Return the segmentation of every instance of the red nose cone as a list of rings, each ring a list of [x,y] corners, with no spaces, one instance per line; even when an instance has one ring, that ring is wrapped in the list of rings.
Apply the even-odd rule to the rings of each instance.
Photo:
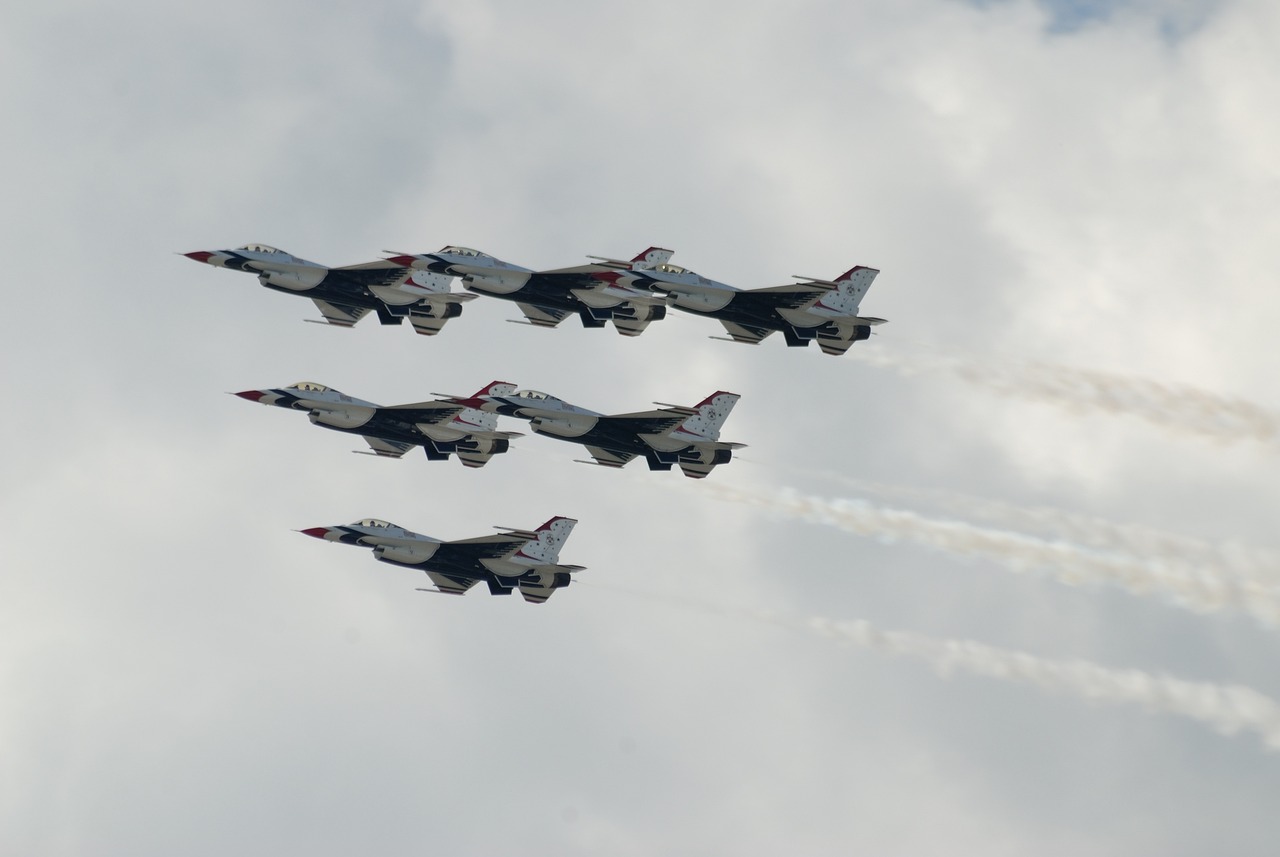
[[[214,254],[207,251],[197,251],[184,254],[186,257],[199,262],[207,262]]]
[[[263,391],[257,390],[248,390],[235,393],[235,395],[250,401],[259,401],[266,395]]]
[[[411,267],[415,257],[407,255],[399,255],[397,256],[391,257],[387,260],[404,267]]]
[[[324,539],[329,531],[327,527],[314,527],[299,531],[304,534],[316,538]]]

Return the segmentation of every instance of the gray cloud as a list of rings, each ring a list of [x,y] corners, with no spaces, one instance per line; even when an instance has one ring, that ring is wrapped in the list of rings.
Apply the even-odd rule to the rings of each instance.
[[[993,355],[1192,387],[1274,410],[1275,232],[1274,12],[1263,2],[1221,3],[1171,41],[1157,9],[1141,5],[1072,32],[1046,35],[1046,8],[1032,2],[602,6],[566,1],[553,4],[224,5],[214,12],[135,4],[6,10],[0,98],[10,120],[2,217],[13,270],[4,327],[3,538],[0,843],[19,853],[411,853],[891,852],[1269,854],[1276,761],[1251,740],[1225,739],[1192,723],[976,679],[945,682],[891,657],[842,653],[819,638],[609,590],[604,584],[754,610],[788,610],[1023,651],[1048,660],[1083,659],[1278,695],[1270,634],[1242,616],[1198,616],[1108,590],[1078,590],[715,502],[707,487],[817,492],[814,472],[947,491],[1274,550],[1275,457],[1253,446],[1216,447],[1106,414],[1074,414],[934,376],[909,377],[767,341],[755,349],[708,341],[716,325],[675,316],[631,341],[602,330],[519,328],[508,305],[479,299],[433,340],[396,328],[320,329],[309,304],[171,254],[262,240],[332,265],[461,242],[537,268],[668,245],[681,265],[748,288],[870,264],[883,269],[863,308],[892,321],[860,349]],[[575,448],[533,436],[484,469],[350,456],[351,439],[224,394],[307,378],[389,404],[505,379],[620,412],[728,388],[744,395],[725,436],[751,445],[708,483],[574,466]],[[374,515],[447,539],[538,522],[558,512],[583,520],[563,556],[590,569],[543,608],[475,593],[453,601],[414,593],[422,578],[290,530]]]

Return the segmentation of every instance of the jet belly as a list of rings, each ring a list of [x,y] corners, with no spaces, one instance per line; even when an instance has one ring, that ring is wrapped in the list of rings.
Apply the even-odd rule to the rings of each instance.
[[[261,284],[269,289],[290,294],[298,294],[305,293],[306,297],[342,306],[375,310],[382,306],[382,302],[377,299],[366,288],[348,285],[337,285],[323,280],[312,286],[304,289],[275,283],[259,277]]]
[[[560,438],[580,441],[597,426],[599,421],[597,417],[581,415],[571,415],[548,416],[542,415],[533,417],[531,424],[532,430],[538,433]]]
[[[493,296],[507,296],[520,291],[528,282],[531,276],[528,272],[485,269],[467,269],[462,276],[466,288]],[[457,266],[450,270],[457,271]]]
[[[676,286],[671,288],[671,293],[675,299],[673,305],[677,308],[692,312],[703,313],[714,313],[724,309],[732,300],[735,293],[731,291],[709,290],[685,291]]]
[[[441,547],[441,543],[436,541],[397,539],[378,542],[372,546],[376,559],[394,564],[418,566],[428,563]],[[373,539],[363,539],[363,543],[370,544]]]
[[[293,407],[312,407],[309,413],[309,417],[312,423],[341,430],[352,431],[365,427],[372,419],[376,413],[376,409],[367,407],[351,406],[336,408],[330,405],[322,405],[318,403],[309,403],[304,400],[299,400]]]
[[[616,421],[606,419],[600,421],[587,431],[572,435],[553,435],[591,447],[597,447],[608,451],[647,457],[656,448],[636,433],[635,427],[617,423]],[[676,441],[673,449],[662,450],[666,452],[676,452],[687,448],[687,443]]]
[[[286,291],[305,292],[313,289],[326,279],[328,271],[322,268],[303,268],[290,270],[279,270],[265,269],[259,275],[259,280],[262,285]]]

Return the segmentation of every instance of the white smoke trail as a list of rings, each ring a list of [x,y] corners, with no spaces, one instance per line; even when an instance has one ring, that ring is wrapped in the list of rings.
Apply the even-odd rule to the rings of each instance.
[[[842,622],[818,616],[805,620],[786,620],[774,612],[736,608],[723,603],[708,604],[680,594],[664,595],[587,581],[590,586],[647,598],[669,605],[687,607],[722,615],[737,616],[792,629],[802,630],[840,643],[925,662],[943,677],[960,672],[1036,686],[1046,691],[1068,693],[1089,701],[1142,704],[1148,711],[1182,716],[1204,723],[1226,736],[1249,730],[1258,734],[1269,750],[1280,750],[1280,703],[1248,686],[1195,682],[1133,669],[1118,670],[1081,660],[1054,660],[967,640],[941,639],[910,632],[882,630],[863,620]]]
[[[1054,574],[1059,581],[1070,585],[1111,583],[1138,595],[1160,592],[1185,608],[1205,613],[1230,608],[1244,610],[1270,625],[1280,625],[1280,587],[1268,580],[1217,573],[1213,568],[1132,556],[1117,552],[1096,550],[1061,540],[1047,540],[1018,533],[980,527],[960,521],[930,518],[911,511],[880,507],[864,500],[827,499],[805,496],[789,489],[768,495],[715,485],[707,487],[715,497],[889,541],[908,540],[957,556],[979,557],[993,561],[1015,572],[1042,570]]]
[[[815,617],[806,623],[806,629],[823,637],[895,655],[913,658],[927,663],[944,676],[957,671],[1038,686],[1045,690],[1071,693],[1089,700],[1143,704],[1148,710],[1180,715],[1208,724],[1222,734],[1230,735],[1242,731],[1256,731],[1270,750],[1280,749],[1280,703],[1249,687],[1188,681],[1136,670],[1115,670],[1081,660],[1057,661],[965,640],[944,640],[907,632],[879,630],[865,621],[841,622]]]
[[[1001,393],[1044,401],[1080,411],[1090,410],[1133,415],[1166,429],[1188,433],[1221,442],[1256,441],[1280,448],[1280,414],[1241,399],[1221,396],[1189,386],[1164,384],[1154,381],[1096,371],[1014,360],[983,360],[970,357],[946,356],[920,351],[909,355],[897,354],[886,348],[850,350],[854,359],[873,366],[891,369],[908,376],[923,373],[948,374]]]
[[[815,471],[816,475],[837,481],[864,494],[933,505],[974,520],[990,522],[1008,528],[1049,532],[1052,537],[1107,551],[1116,551],[1158,560],[1172,566],[1198,566],[1233,577],[1280,585],[1280,552],[1234,542],[1212,542],[1140,525],[1128,524],[1047,507],[1022,507],[957,492],[886,484],[850,478],[824,471]]]

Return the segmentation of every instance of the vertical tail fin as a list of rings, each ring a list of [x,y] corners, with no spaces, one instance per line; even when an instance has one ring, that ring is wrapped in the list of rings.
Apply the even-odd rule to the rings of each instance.
[[[475,393],[473,398],[480,398],[484,396],[494,396],[507,395],[514,392],[517,388],[515,384],[503,381],[493,381]]]
[[[453,418],[452,422],[455,427],[467,429],[477,429],[483,431],[497,431],[498,414],[481,410],[476,407],[465,407],[462,411]],[[517,389],[515,384],[503,381],[493,381],[477,392],[467,400],[452,400],[460,404],[477,405],[481,404],[481,399],[486,396],[498,396],[511,394]]]
[[[669,261],[672,256],[674,251],[658,247],[650,247],[630,260],[634,268],[651,268]]]
[[[842,314],[857,315],[861,300],[878,274],[880,270],[859,265],[852,268],[835,279],[837,288],[822,296],[820,303],[823,307]]]
[[[740,398],[739,394],[717,391],[692,408],[698,413],[689,416],[674,432],[684,435],[692,435],[701,440],[716,441],[719,437],[720,430],[735,405]]]
[[[553,564],[557,562],[560,551],[578,520],[557,515],[536,529],[537,539],[526,543],[520,550],[521,554],[546,564]]]

